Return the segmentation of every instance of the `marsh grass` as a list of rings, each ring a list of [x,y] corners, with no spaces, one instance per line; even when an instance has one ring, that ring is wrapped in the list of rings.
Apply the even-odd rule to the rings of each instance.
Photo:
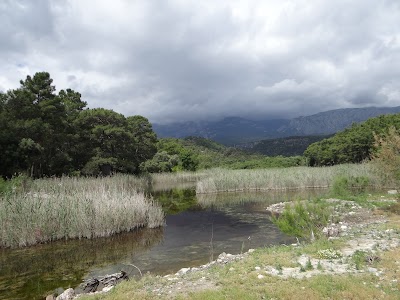
[[[147,197],[141,190],[146,183],[142,179],[138,179],[132,176],[122,176],[106,177],[108,178],[66,178],[42,179],[33,181],[28,189],[16,189],[11,193],[3,194],[0,198],[0,246],[7,247],[25,246],[34,244],[62,239],[104,237],[117,233],[131,230],[138,227],[145,227],[154,228],[164,225],[164,214],[160,206]]]
[[[202,178],[204,178],[208,172],[207,171],[203,172],[199,171],[201,172],[185,172],[163,173],[152,173],[151,176],[153,185],[154,184],[169,184],[169,185],[182,183],[189,182],[195,182]]]
[[[260,191],[247,191],[224,193],[219,193],[197,194],[196,197],[200,205],[205,208],[212,207],[225,207],[252,202],[253,203],[261,203],[268,205],[280,202],[288,202],[307,199],[307,200],[319,198],[328,195],[329,191],[328,189],[310,189],[306,190],[282,190]]]
[[[208,171],[206,178],[201,179],[197,182],[196,191],[197,194],[209,193],[242,191],[285,190],[289,190],[315,188],[327,188],[331,186],[337,176],[341,176],[350,178],[357,177],[367,178],[370,186],[379,186],[381,183],[379,176],[374,173],[370,164],[347,164],[328,167],[297,167],[274,169],[242,170],[230,170],[216,169]]]

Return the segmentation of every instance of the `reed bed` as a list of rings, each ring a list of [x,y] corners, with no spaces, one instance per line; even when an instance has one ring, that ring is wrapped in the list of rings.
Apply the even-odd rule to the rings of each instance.
[[[26,187],[4,195],[0,199],[0,246],[7,247],[25,246],[33,244],[63,239],[105,237],[120,232],[129,231],[138,227],[146,227],[153,228],[162,226],[164,222],[164,214],[160,206],[141,192],[143,181],[132,176],[116,176],[107,178],[76,178],[44,179],[34,181],[30,187]]]
[[[297,167],[274,169],[240,170],[231,170],[215,169],[208,172],[208,176],[198,181],[196,188],[196,193],[200,194],[224,192],[251,191],[276,190],[283,190],[317,188],[327,188],[331,186],[337,176],[356,177],[367,177],[371,186],[378,186],[382,185],[382,181],[378,175],[373,171],[373,167],[369,164],[346,164],[329,167]]]
[[[151,174],[152,181],[153,187],[154,185],[165,186],[174,186],[177,184],[192,182],[196,182],[201,179],[206,177],[208,173],[207,171],[201,171],[199,172],[189,172],[159,173],[155,173]]]
[[[307,189],[302,190],[299,189],[295,190],[282,190],[260,191],[246,191],[223,193],[225,192],[219,193],[197,194],[196,196],[199,205],[205,208],[213,207],[214,208],[224,208],[240,204],[242,205],[246,203],[261,203],[265,206],[279,202],[288,202],[296,200],[312,199],[325,196],[329,193],[329,189]]]

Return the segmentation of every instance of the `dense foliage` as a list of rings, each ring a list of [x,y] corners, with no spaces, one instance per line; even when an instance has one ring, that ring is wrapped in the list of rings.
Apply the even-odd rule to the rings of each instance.
[[[373,160],[381,176],[384,177],[387,183],[391,183],[398,186],[400,181],[400,135],[397,129],[392,126],[386,135],[375,136],[375,146],[379,150],[373,155]]]
[[[0,175],[10,177],[18,173],[26,173],[33,177],[37,177],[79,173],[94,175],[105,174],[116,171],[131,173],[138,173],[140,164],[154,155],[156,151],[156,136],[148,120],[141,116],[126,117],[111,110],[103,109],[86,109],[87,103],[81,100],[81,94],[70,89],[60,90],[58,95],[48,72],[41,72],[20,81],[21,87],[0,94],[0,150],[2,154],[0,158]]]
[[[262,140],[257,142],[239,145],[243,149],[251,153],[257,153],[269,156],[297,156],[302,155],[309,145],[316,142],[328,137],[329,136],[324,136],[295,136],[283,138],[271,139]]]
[[[160,139],[157,144],[158,152],[152,159],[142,164],[143,170],[150,172],[169,172],[179,170],[187,170],[206,169],[218,167],[232,169],[247,169],[266,168],[287,167],[304,165],[304,160],[301,156],[289,157],[278,156],[276,157],[269,157],[258,154],[250,154],[244,151],[234,148],[225,146],[211,140],[199,137],[188,137],[184,139],[168,138]]]
[[[372,118],[361,124],[355,124],[350,128],[338,133],[332,137],[310,145],[304,153],[304,155],[308,160],[309,166],[323,166],[340,164],[345,163],[358,163],[371,158],[376,150],[375,139],[374,135],[386,135],[390,127],[400,128],[400,114],[396,114],[392,115],[384,115],[374,118]]]

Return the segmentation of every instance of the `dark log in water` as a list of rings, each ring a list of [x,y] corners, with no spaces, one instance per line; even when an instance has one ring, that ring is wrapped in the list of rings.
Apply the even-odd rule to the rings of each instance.
[[[129,279],[127,273],[123,271],[120,271],[120,272],[109,275],[107,275],[103,277],[99,277],[99,279],[95,278],[92,278],[87,280],[82,284],[83,290],[85,293],[93,292],[97,291],[100,285],[101,288],[106,287],[114,286],[121,281]]]

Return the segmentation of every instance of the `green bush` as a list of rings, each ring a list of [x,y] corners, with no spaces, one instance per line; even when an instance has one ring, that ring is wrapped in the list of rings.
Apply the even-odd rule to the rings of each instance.
[[[368,177],[362,176],[339,176],[334,179],[334,182],[332,186],[332,190],[333,196],[340,197],[347,197],[353,195],[361,194],[365,192],[370,182]]]
[[[298,237],[308,239],[319,238],[323,236],[322,231],[323,227],[327,225],[331,214],[331,210],[327,203],[323,201],[314,201],[305,203],[298,202],[293,205],[292,204],[288,204],[282,214],[277,217],[272,217],[273,222],[284,233]]]
[[[0,177],[0,195],[6,195],[4,194],[20,191],[24,191],[24,192],[28,191],[32,183],[32,179],[25,175],[19,174],[21,175],[15,176],[9,180],[4,180],[4,179]]]

